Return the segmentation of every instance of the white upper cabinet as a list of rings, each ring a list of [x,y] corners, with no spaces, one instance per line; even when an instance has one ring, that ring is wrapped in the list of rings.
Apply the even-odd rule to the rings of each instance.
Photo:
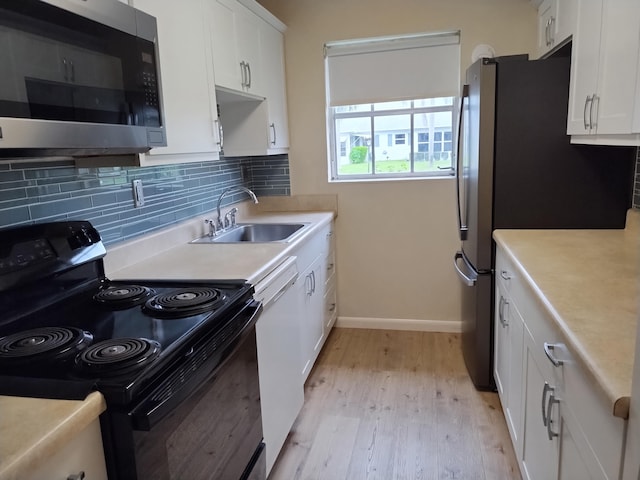
[[[211,54],[211,39],[209,29],[205,22],[203,0],[184,0],[180,2],[169,0],[134,0],[133,6],[156,17],[158,26],[158,41],[163,103],[167,136],[167,147],[153,148],[149,153],[140,156],[142,164],[172,163],[218,159],[220,150],[215,92]]]
[[[265,96],[264,81],[264,76],[261,70],[261,64],[262,48],[260,36],[260,19],[245,7],[234,0],[215,0],[210,3],[213,10],[212,22],[213,26],[214,44],[213,50],[215,74],[215,83],[219,86],[260,96]]]
[[[210,23],[212,27],[214,72],[221,123],[224,133],[223,156],[230,157],[283,154],[288,152],[289,141],[285,78],[283,24],[261,6],[252,0],[210,0]]]
[[[624,144],[635,144],[639,141],[640,125],[639,111],[640,107],[638,69],[640,49],[640,3],[636,0],[591,0],[579,2],[577,24],[573,45],[571,80],[567,132],[575,143]]]
[[[262,59],[262,69],[265,74],[265,84],[268,112],[268,148],[271,153],[283,153],[289,148],[288,122],[284,56],[284,41],[282,32],[262,21],[261,32],[262,44],[264,48]]]
[[[577,0],[544,0],[538,7],[538,52],[539,56],[543,56],[557,47],[565,43],[574,32],[576,24],[577,8]]]

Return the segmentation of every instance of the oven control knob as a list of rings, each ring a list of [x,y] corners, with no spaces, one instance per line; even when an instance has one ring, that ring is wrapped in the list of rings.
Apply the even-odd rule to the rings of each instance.
[[[85,477],[85,473],[82,471],[77,474],[68,475],[67,480],[83,480]]]

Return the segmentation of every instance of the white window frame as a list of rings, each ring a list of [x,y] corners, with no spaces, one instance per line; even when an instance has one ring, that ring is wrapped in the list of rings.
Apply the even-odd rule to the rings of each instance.
[[[415,171],[416,153],[418,153],[418,133],[414,127],[414,115],[428,113],[448,112],[451,116],[451,130],[453,139],[456,126],[455,120],[457,96],[450,105],[423,107],[414,107],[414,101],[410,101],[410,107],[406,108],[375,110],[374,104],[370,104],[370,108],[367,112],[360,109],[344,112],[338,112],[339,107],[328,107],[329,127],[329,135],[330,181],[338,182],[343,181],[357,181],[379,179],[395,180],[405,178],[432,178],[453,175],[455,152],[451,154],[449,166],[435,171]],[[364,174],[339,174],[338,158],[336,156],[336,122],[341,119],[352,118],[369,118],[372,138],[380,134],[374,130],[375,117],[393,116],[396,115],[410,115],[410,132],[394,133],[387,134],[391,137],[391,146],[397,145],[396,140],[399,134],[404,135],[406,146],[408,141],[410,150],[409,167],[409,172],[387,173],[375,172],[376,159],[375,148],[370,148],[371,164],[371,172]],[[428,152],[434,153],[433,145],[435,134],[430,134]],[[446,131],[439,128],[435,131],[442,132],[442,138]]]
[[[441,177],[452,175],[456,152],[450,152],[449,163],[428,171],[415,171],[416,163],[432,156],[434,152],[435,127],[430,126],[427,152],[418,152],[418,132],[424,131],[423,123],[416,129],[414,119],[416,114],[449,112],[451,119],[444,124],[450,126],[451,136],[455,139],[457,125],[454,110],[458,104],[460,39],[460,31],[424,33],[331,42],[325,44],[325,80],[327,99],[326,119],[329,174],[327,179],[331,182],[388,179]],[[357,135],[359,132],[367,139],[367,173],[338,173],[345,163],[345,159],[336,148],[349,135]],[[376,150],[375,140],[386,134],[390,154],[380,150],[377,155],[390,160],[389,155],[398,155],[397,147],[407,146],[410,153],[404,151],[401,158],[407,158],[409,165],[408,172],[376,172]],[[375,118],[395,115],[408,116],[409,126],[403,120],[403,128],[396,131],[376,129]],[[358,132],[340,131],[338,121],[349,118],[360,119],[371,125]],[[453,98],[450,104],[424,107],[426,99]],[[405,102],[410,104],[410,108],[405,108],[401,104],[376,107],[387,102]],[[361,75],[374,81],[357,83]],[[442,65],[441,70],[433,70],[429,65]],[[407,72],[403,77],[388,72]],[[381,72],[379,65],[392,66]],[[400,143],[400,136],[404,136],[404,142]],[[423,169],[423,164],[416,167]]]

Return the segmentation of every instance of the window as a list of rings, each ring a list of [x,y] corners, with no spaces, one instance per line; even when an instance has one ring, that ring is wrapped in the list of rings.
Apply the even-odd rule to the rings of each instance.
[[[330,180],[335,181],[440,176],[451,172],[454,159],[453,144],[456,97],[459,86],[459,32],[439,34],[423,34],[334,42],[326,45],[327,121]]]

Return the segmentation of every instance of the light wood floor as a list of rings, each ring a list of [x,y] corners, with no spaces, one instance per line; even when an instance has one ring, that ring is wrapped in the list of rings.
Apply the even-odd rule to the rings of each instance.
[[[506,480],[521,479],[497,394],[476,391],[467,375],[461,354],[459,334],[453,334],[334,328],[306,384],[304,406],[270,475],[268,480],[319,479],[324,480],[395,479],[467,479]]]

